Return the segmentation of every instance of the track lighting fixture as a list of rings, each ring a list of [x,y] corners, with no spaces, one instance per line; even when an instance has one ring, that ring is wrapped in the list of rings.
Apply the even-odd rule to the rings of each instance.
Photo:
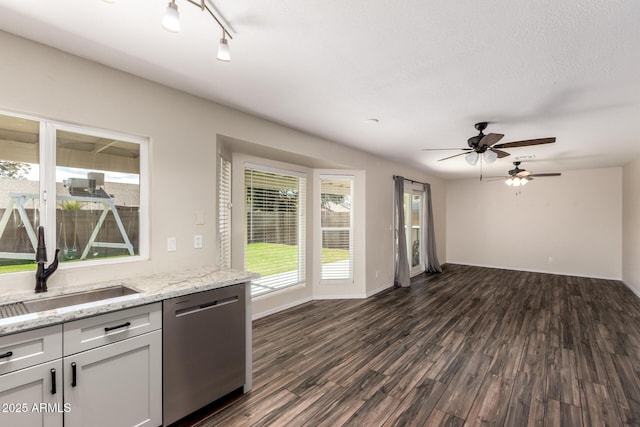
[[[214,13],[212,11],[210,7],[206,4],[206,0],[185,0],[185,1],[198,7],[203,11],[208,12],[222,30],[222,36],[218,50],[217,59],[223,61],[227,62],[231,59],[229,46],[227,38],[231,39],[233,38],[227,29]],[[180,21],[180,17],[176,0],[170,0],[165,10],[165,13],[162,20],[162,27],[169,31],[176,33],[180,32],[181,26]],[[106,2],[112,3],[117,0],[103,0]]]

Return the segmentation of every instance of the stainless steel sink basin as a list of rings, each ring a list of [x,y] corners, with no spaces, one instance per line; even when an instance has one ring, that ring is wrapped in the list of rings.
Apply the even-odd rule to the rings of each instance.
[[[125,286],[120,285],[116,286],[68,294],[46,298],[28,301],[24,301],[24,305],[29,312],[32,313],[76,305],[135,294],[139,292]]]

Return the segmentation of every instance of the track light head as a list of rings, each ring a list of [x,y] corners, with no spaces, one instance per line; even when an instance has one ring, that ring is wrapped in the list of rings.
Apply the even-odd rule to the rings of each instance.
[[[180,32],[180,19],[177,5],[174,0],[168,3],[162,22],[162,26],[167,30],[174,33]]]
[[[230,50],[227,39],[226,38],[223,33],[223,37],[220,39],[220,43],[218,48],[217,59],[221,61],[229,62],[231,58],[230,54]]]

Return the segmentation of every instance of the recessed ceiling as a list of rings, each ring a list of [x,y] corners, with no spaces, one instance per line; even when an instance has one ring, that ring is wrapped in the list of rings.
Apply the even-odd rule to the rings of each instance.
[[[441,162],[436,161],[452,152],[423,152],[421,148],[465,148],[467,139],[477,134],[473,123],[490,121],[487,131],[506,134],[503,142],[556,136],[556,144],[508,150],[512,155],[485,167],[485,174],[505,174],[516,156],[534,156],[536,173],[621,165],[640,156],[639,124],[640,112],[640,2],[605,2],[594,0],[575,2],[535,1],[392,2],[380,0],[302,2],[298,1],[218,0],[214,3],[231,27],[231,63],[218,62],[215,58],[221,31],[211,18],[185,0],[175,0],[180,9],[182,32],[173,35],[159,25],[167,2],[78,0],[37,1],[3,0],[0,10],[1,29],[315,135],[407,163],[444,178],[478,177],[480,168],[467,165],[463,156]]]

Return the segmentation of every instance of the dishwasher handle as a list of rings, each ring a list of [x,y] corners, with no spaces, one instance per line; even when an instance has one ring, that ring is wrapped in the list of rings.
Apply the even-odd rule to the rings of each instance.
[[[197,313],[230,304],[238,302],[239,300],[238,296],[234,296],[226,298],[207,302],[186,308],[179,309],[175,311],[176,317],[179,317]]]

